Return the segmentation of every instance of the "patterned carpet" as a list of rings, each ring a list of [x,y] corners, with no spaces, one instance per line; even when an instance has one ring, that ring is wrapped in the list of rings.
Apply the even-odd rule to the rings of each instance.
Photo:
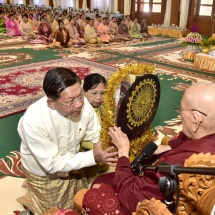
[[[43,45],[39,45],[31,47],[30,45],[15,45],[17,46],[6,47],[0,50],[0,68],[16,67],[17,66],[24,65],[46,61],[57,59],[67,58],[70,53],[68,50],[57,50],[48,48]]]
[[[150,64],[155,64],[157,69],[162,69],[167,71],[176,72],[184,75],[188,75],[197,78],[202,78],[210,81],[215,80],[215,73],[194,68],[193,62],[183,60],[183,58],[185,47],[181,45],[181,41],[176,39],[166,39],[159,42],[158,41],[145,43],[136,45],[125,46],[120,48],[111,48],[104,50],[99,50],[95,52],[90,56],[87,56],[87,59],[109,65],[117,67],[122,67],[126,63],[136,62],[140,62]],[[78,57],[80,56],[76,55]]]
[[[42,81],[46,72],[51,68],[58,66],[66,67],[76,71],[79,76],[83,79],[87,74],[97,72],[103,75],[107,79],[116,69],[123,66],[128,63],[137,62],[156,64],[157,72],[161,86],[161,95],[160,104],[152,126],[155,130],[155,137],[158,141],[165,135],[174,136],[180,129],[180,119],[174,110],[174,106],[179,104],[184,91],[190,84],[200,81],[212,81],[215,77],[213,73],[197,70],[193,67],[193,63],[184,61],[183,56],[184,47],[182,47],[180,41],[174,38],[167,38],[163,37],[145,41],[133,43],[117,44],[108,45],[102,48],[95,46],[88,50],[84,48],[61,50],[48,49],[44,46],[39,45],[32,48],[23,44],[16,47],[10,47],[10,52],[17,53],[14,55],[24,54],[30,56],[31,52],[33,57],[28,57],[25,61],[19,62],[13,61],[9,68],[0,69],[0,118],[3,118],[0,123],[1,132],[5,132],[0,137],[1,148],[0,155],[0,172],[4,175],[11,175],[22,176],[17,167],[19,159],[19,152],[18,154],[20,140],[17,133],[16,128],[19,118],[24,113],[16,114],[22,112],[31,104],[44,95],[42,89]],[[13,127],[12,132],[13,139],[10,138],[11,134],[5,128]],[[40,57],[43,62],[35,63],[30,62],[37,62],[36,56]],[[22,66],[14,66],[19,63],[26,64]],[[0,51],[0,55],[5,52],[5,49]],[[47,55],[55,60],[48,60]],[[8,59],[5,62],[12,60]],[[7,116],[14,115],[10,117]]]
[[[175,38],[161,37],[156,37],[151,40],[130,42],[126,43],[116,43],[109,45],[94,46],[74,47],[69,49],[59,50],[51,49],[43,45],[30,45],[18,40],[10,41],[6,37],[0,44],[1,48],[0,53],[0,117],[4,117],[0,119],[0,175],[3,181],[0,187],[4,192],[8,191],[2,187],[6,183],[17,183],[18,188],[22,182],[17,178],[16,180],[8,180],[12,178],[4,176],[23,177],[22,171],[20,169],[20,156],[19,151],[20,139],[16,129],[18,121],[23,114],[18,112],[23,111],[33,102],[44,95],[41,88],[44,75],[50,68],[57,66],[63,66],[75,70],[83,79],[87,73],[99,72],[107,78],[118,68],[123,67],[126,63],[139,62],[150,64],[156,64],[157,72],[161,86],[161,98],[157,113],[151,126],[155,129],[155,138],[158,144],[164,135],[174,136],[181,128],[181,123],[180,118],[174,109],[174,106],[179,104],[184,91],[190,84],[202,81],[215,81],[215,75],[211,72],[195,69],[192,62],[188,62],[183,60],[184,47],[181,46],[181,41]],[[21,194],[14,191],[14,195],[10,199],[10,205],[2,204],[5,206],[3,211],[8,211],[3,214],[12,214],[12,209],[19,209],[22,207],[16,205],[16,198]],[[2,193],[1,199],[4,199],[4,194]]]
[[[0,69],[0,118],[25,110],[28,106],[40,98],[44,95],[42,89],[42,82],[44,78],[45,73],[50,69],[57,66],[69,68],[76,72],[82,80],[88,73],[93,73],[98,72],[105,76],[104,77],[108,78],[110,74],[114,72],[115,68],[98,63],[94,62],[91,62],[77,58],[70,57],[66,58],[30,64],[27,68],[25,64],[24,66],[20,66],[12,67],[4,69]]]

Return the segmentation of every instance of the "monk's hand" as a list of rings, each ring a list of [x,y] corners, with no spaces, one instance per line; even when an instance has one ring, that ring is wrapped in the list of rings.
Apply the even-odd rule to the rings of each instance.
[[[118,155],[118,152],[113,152],[114,148],[113,146],[108,148],[105,150],[102,149],[102,143],[100,140],[99,142],[94,144],[93,149],[94,157],[95,161],[105,163],[109,165],[115,167],[116,165],[117,160],[118,162],[118,158],[116,158],[114,157]]]
[[[113,144],[117,147],[118,151],[118,155],[119,157],[124,156],[129,157],[129,155],[130,143],[128,138],[126,134],[121,131],[121,129],[115,126],[114,127],[110,127],[108,133],[111,137]]]

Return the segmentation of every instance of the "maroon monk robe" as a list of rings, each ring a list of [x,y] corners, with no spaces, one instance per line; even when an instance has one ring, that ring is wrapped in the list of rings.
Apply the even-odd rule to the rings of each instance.
[[[146,171],[143,177],[138,176],[134,176],[131,168],[130,163],[127,157],[121,157],[118,161],[114,177],[112,181],[112,185],[118,194],[118,197],[122,211],[127,215],[129,215],[136,210],[137,203],[145,199],[150,199],[153,197],[157,199],[164,200],[164,193],[159,191],[158,183],[158,179],[165,174],[155,173],[152,171]],[[177,138],[170,141],[170,145],[172,149],[163,155],[159,160],[156,165],[164,162],[168,162],[172,164],[176,164],[183,165],[186,159],[190,157],[192,154],[197,153],[197,154],[202,152],[204,153],[211,152],[211,154],[215,154],[215,134],[208,135],[197,140],[191,140],[187,138],[183,133],[179,133],[181,134]]]
[[[158,179],[165,174],[155,173],[152,171],[145,171],[144,176],[135,176],[132,171],[130,163],[127,157],[123,157],[119,158],[116,168],[115,173],[104,174],[95,180],[94,184],[99,183],[111,184],[112,181],[112,185],[118,195],[118,199],[121,207],[121,211],[126,215],[130,215],[132,212],[136,211],[136,207],[138,202],[144,199],[150,199],[153,197],[157,199],[164,200],[164,193],[160,192],[158,185]],[[171,140],[169,144],[172,149],[161,156],[159,160],[156,165],[164,162],[168,162],[172,164],[176,164],[183,165],[185,160],[195,153],[204,153],[211,152],[211,154],[215,154],[215,134],[208,135],[197,140],[190,140],[181,132],[177,138]],[[87,207],[89,205],[85,205],[85,199],[82,204]]]

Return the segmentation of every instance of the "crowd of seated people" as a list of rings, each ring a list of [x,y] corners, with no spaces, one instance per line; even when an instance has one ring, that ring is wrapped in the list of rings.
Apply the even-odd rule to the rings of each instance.
[[[90,17],[86,17],[85,12],[77,13],[73,16],[72,11],[61,11],[42,8],[35,8],[19,7],[15,9],[11,7],[6,7],[0,6],[0,33],[7,33],[8,36],[13,37],[21,36],[26,41],[37,39],[38,43],[51,44],[55,47],[68,47],[74,45],[82,45],[86,43],[92,44],[99,43],[104,43],[126,41],[136,39],[151,38],[151,36],[148,32],[147,23],[144,17],[140,25],[136,17],[133,21],[127,15],[125,20],[117,20],[114,16],[110,21],[109,14],[102,18],[98,13],[95,19],[90,19]],[[56,42],[60,42],[61,45],[56,45]],[[64,30],[60,27],[60,22]]]

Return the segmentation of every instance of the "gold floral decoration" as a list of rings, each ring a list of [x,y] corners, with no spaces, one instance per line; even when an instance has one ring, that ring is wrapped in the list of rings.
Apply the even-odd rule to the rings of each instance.
[[[109,135],[108,136],[108,131],[109,127],[111,127],[115,125],[115,111],[116,109],[115,100],[114,96],[116,91],[119,87],[121,83],[122,79],[123,79],[128,75],[130,74],[135,75],[141,75],[155,73],[155,65],[148,65],[140,63],[132,63],[134,64],[129,64],[122,68],[117,70],[116,72],[111,75],[107,83],[106,92],[105,92],[103,105],[102,112],[103,119],[102,120],[102,128],[100,134],[100,140],[102,141],[103,145],[103,149],[104,149],[108,148],[111,144],[111,139]],[[138,138],[133,139],[130,143],[130,161],[132,161],[141,151],[144,145],[149,142],[152,138],[152,130],[148,129]]]

